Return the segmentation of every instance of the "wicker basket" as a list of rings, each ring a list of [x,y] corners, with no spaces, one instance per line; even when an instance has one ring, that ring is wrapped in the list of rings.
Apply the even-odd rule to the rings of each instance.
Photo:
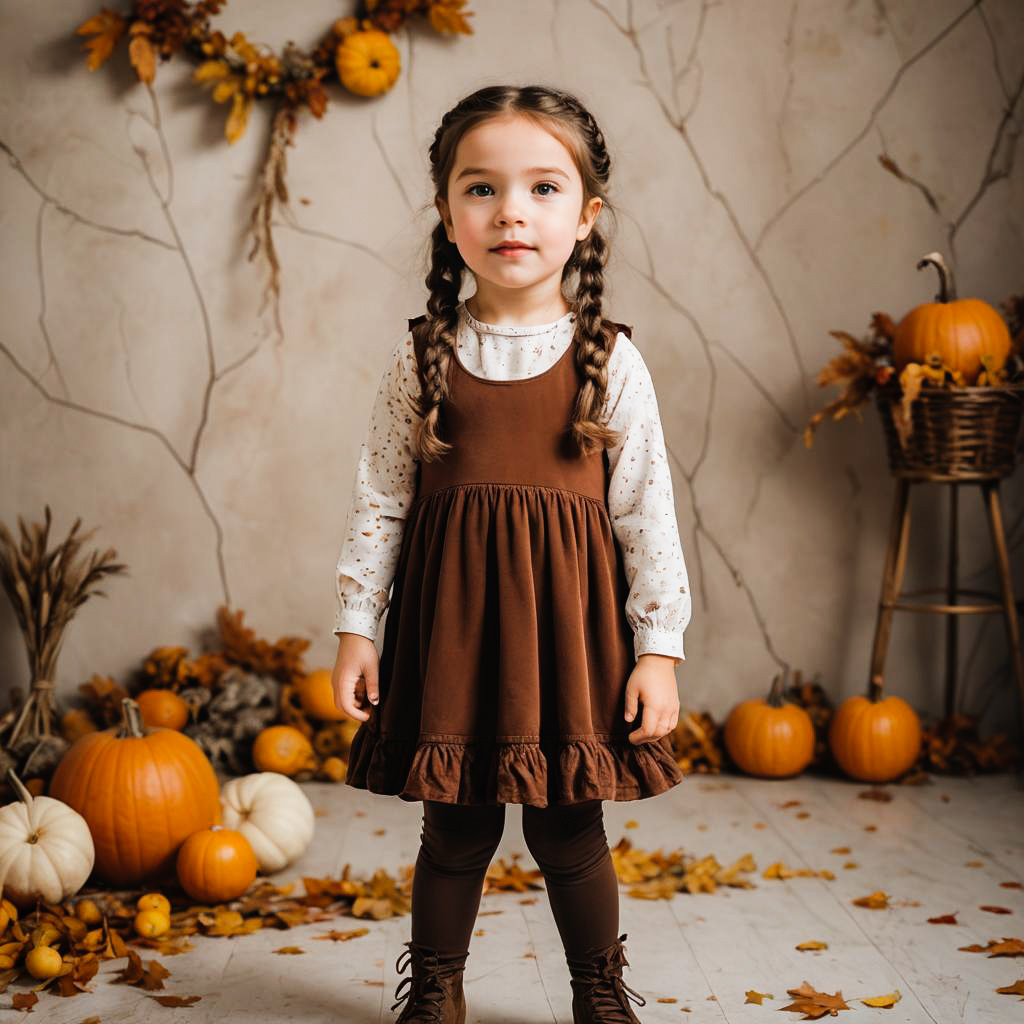
[[[893,421],[893,405],[900,403],[902,393],[898,381],[894,379],[876,391],[876,400],[884,427],[891,471],[897,475],[924,479],[975,480],[1002,478],[1011,474],[1016,464],[1017,443],[1024,406],[1024,385],[1001,387],[933,388],[924,386],[911,406],[912,430],[904,445]]]

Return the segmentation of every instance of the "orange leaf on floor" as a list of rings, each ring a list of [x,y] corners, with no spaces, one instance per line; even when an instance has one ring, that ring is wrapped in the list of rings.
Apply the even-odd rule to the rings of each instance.
[[[897,990],[884,996],[865,998],[860,1000],[863,1004],[874,1007],[881,1008],[890,1008],[901,1000],[901,993]]]

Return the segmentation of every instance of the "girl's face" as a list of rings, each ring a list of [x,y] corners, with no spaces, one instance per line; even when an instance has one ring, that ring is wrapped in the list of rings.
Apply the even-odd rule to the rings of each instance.
[[[445,200],[436,201],[450,241],[456,244],[464,260],[477,279],[477,286],[493,300],[544,300],[561,293],[561,275],[576,243],[589,234],[603,201],[595,196],[584,207],[582,180],[568,149],[550,133],[523,117],[509,116],[488,120],[470,131],[459,141]],[[527,247],[502,251],[501,243],[513,240]]]

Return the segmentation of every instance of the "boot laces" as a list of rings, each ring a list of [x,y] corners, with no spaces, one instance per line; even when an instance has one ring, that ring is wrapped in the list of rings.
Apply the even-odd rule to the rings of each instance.
[[[637,1019],[627,1003],[632,1002],[639,1006],[646,1005],[646,1000],[637,992],[625,983],[621,976],[621,968],[628,965],[621,944],[627,937],[624,933],[617,941],[593,957],[585,967],[577,962],[570,964],[575,968],[572,972],[574,979],[589,1002],[591,1008],[604,1014],[602,1020],[610,1024],[635,1024]]]
[[[462,968],[462,964],[442,964],[437,952],[418,948],[411,943],[405,943],[406,947],[396,960],[396,973],[403,974],[408,966],[413,962],[413,973],[402,980],[395,990],[396,1001],[391,1007],[392,1012],[401,1004],[408,1003],[402,1012],[413,1006],[413,1015],[405,1019],[411,1024],[443,1024],[442,1011],[447,994],[440,982],[441,976],[451,974]],[[403,965],[402,958],[407,957]],[[407,1003],[412,998],[415,1002]]]

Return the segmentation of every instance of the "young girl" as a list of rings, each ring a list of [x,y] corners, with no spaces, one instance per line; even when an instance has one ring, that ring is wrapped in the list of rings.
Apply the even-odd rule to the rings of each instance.
[[[627,1000],[646,1002],[623,982],[617,881],[604,830],[602,800],[636,800],[662,793],[682,780],[668,734],[676,727],[679,704],[676,676],[691,605],[655,391],[629,327],[601,318],[607,245],[596,219],[607,202],[610,157],[596,121],[573,95],[542,87],[494,86],[470,94],[443,117],[429,152],[439,220],[433,232],[426,314],[415,318],[393,352],[378,391],[360,461],[337,574],[339,647],[333,679],[338,706],[361,723],[352,741],[347,784],[423,803],[422,837],[412,887],[412,939],[400,955],[413,965],[398,1022],[464,1022],[462,976],[488,865],[502,836],[506,803],[521,803],[525,842],[542,871],[571,974],[573,1022],[638,1022]],[[379,663],[374,640],[384,608],[389,609]],[[476,282],[473,295],[459,301],[466,269]]]

